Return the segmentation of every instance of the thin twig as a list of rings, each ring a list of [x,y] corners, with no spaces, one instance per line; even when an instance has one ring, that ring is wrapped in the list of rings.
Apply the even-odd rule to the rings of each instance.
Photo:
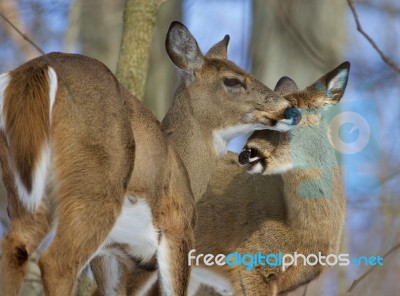
[[[25,40],[30,43],[33,47],[41,53],[48,62],[50,66],[51,65],[54,63],[52,62],[56,63],[55,60],[54,60],[47,55],[47,57],[45,53],[37,44],[24,34],[7,18],[4,14],[0,12],[0,16]],[[65,84],[68,94],[71,98],[71,99],[75,101],[75,96],[74,98],[73,92],[70,86],[71,85]],[[59,76],[58,78],[62,80],[61,76],[60,78]]]
[[[375,42],[363,29],[360,23],[358,15],[354,5],[353,0],[347,0],[349,6],[353,14],[357,29],[368,41],[372,46],[378,53],[383,61],[390,67],[397,72],[400,73],[400,67],[393,61],[387,56],[382,51]]]
[[[372,272],[378,265],[376,265],[372,267],[360,277],[358,279],[354,280],[350,288],[348,289],[347,294],[347,295],[351,295],[355,287]],[[390,250],[382,256],[383,260],[385,260],[389,255],[395,251],[400,248],[400,243],[390,249]]]
[[[6,22],[20,35],[21,35],[22,38],[28,42],[37,50],[43,55],[46,53],[34,42],[27,36],[18,29],[4,14],[0,12],[0,15],[4,20]]]

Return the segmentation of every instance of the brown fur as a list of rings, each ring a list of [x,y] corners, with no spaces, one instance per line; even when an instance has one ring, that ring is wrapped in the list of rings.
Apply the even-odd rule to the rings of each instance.
[[[207,167],[196,153],[201,149],[209,157],[208,162],[218,159],[218,154],[213,144],[212,133],[216,130],[238,124],[259,124],[271,128],[269,115],[283,120],[284,110],[290,106],[289,102],[271,91],[225,58],[220,60],[209,60],[201,55],[194,39],[182,25],[174,24],[170,29],[171,49],[178,43],[181,49],[197,49],[196,62],[202,61],[201,65],[182,57],[185,52],[172,55],[175,63],[187,68],[187,79],[177,92],[175,102],[162,127],[153,114],[126,90],[103,64],[84,56],[53,53],[31,61],[21,67],[40,69],[51,66],[57,74],[59,84],[48,133],[44,132],[51,144],[52,154],[52,166],[45,196],[39,209],[26,220],[37,233],[31,232],[26,224],[15,227],[24,214],[16,212],[11,221],[13,227],[3,242],[10,258],[4,261],[2,274],[5,284],[3,288],[7,295],[17,295],[25,270],[20,268],[18,281],[11,280],[17,268],[7,263],[13,261],[17,250],[17,259],[26,261],[57,219],[58,226],[54,240],[39,260],[46,295],[72,295],[77,274],[96,253],[111,231],[125,201],[133,204],[145,200],[150,207],[154,226],[159,232],[159,243],[163,241],[168,252],[168,272],[160,274],[169,277],[173,295],[185,295],[190,269],[187,263],[187,253],[193,246],[194,238],[193,229],[196,219],[193,196],[198,199],[206,189],[210,173],[214,163]],[[104,250],[117,253],[119,281],[116,293],[125,294],[125,270],[129,249],[127,245],[109,244]],[[224,77],[233,75],[245,81],[247,89],[227,89],[222,84]],[[96,279],[106,280],[104,258],[100,256],[91,262]],[[18,207],[19,198],[9,198],[10,208]],[[99,284],[98,294],[104,294],[107,283]],[[41,219],[43,227],[35,227],[35,219]],[[183,39],[173,35],[177,31],[185,34]],[[8,169],[3,167],[4,176],[8,175]],[[164,284],[159,280],[158,284],[162,289]],[[205,118],[209,111],[211,117]],[[7,152],[12,153],[11,146]]]
[[[40,259],[40,264],[46,295],[68,295],[72,294],[77,273],[96,250],[99,244],[106,236],[120,210],[120,204],[123,199],[132,168],[133,160],[133,139],[128,120],[123,111],[123,102],[120,98],[118,85],[112,75],[103,65],[90,59],[71,55],[51,54],[27,63],[14,71],[19,79],[31,79],[29,73],[36,73],[47,69],[50,61],[58,76],[62,78],[57,94],[53,112],[51,130],[49,130],[48,91],[46,95],[47,103],[38,103],[39,107],[30,109],[34,118],[48,117],[41,120],[47,123],[41,126],[43,137],[51,139],[53,151],[53,162],[52,184],[49,188],[48,197],[34,213],[27,213],[13,191],[14,198],[9,198],[9,205],[12,227],[3,242],[3,279],[5,295],[17,295],[25,270],[24,264],[50,230],[50,226],[56,215],[58,220],[57,234],[52,244]],[[30,102],[35,92],[28,88],[22,88],[18,94],[21,105],[26,101]],[[12,75],[6,91],[6,97],[21,83]],[[93,153],[97,143],[102,143],[102,133],[111,141],[100,146],[104,152]],[[39,151],[42,142],[29,142],[31,151]],[[12,265],[13,258],[17,257],[22,249],[25,253],[18,265]],[[103,81],[95,88],[88,88],[94,81]],[[6,157],[3,157],[3,172],[5,177],[8,169],[4,167]],[[5,132],[10,140],[13,132],[6,128]],[[88,75],[81,77],[74,74],[84,72]],[[97,221],[98,229],[93,229],[93,221]],[[16,158],[14,149],[12,145],[9,150]],[[11,101],[15,109],[22,108]],[[23,132],[23,127],[19,127],[17,134]],[[86,237],[78,234],[88,232]],[[20,119],[17,111],[14,118]],[[98,200],[103,202],[99,208]],[[47,80],[40,82],[48,85]],[[49,87],[42,86],[47,92]],[[15,278],[17,268],[19,276]],[[121,143],[115,146],[111,143]],[[29,87],[40,88],[36,85]]]
[[[28,192],[32,191],[32,179],[33,171],[40,155],[40,152],[47,140],[49,133],[49,100],[48,96],[49,92],[49,87],[47,73],[48,67],[44,64],[39,66],[32,64],[27,64],[9,73],[11,78],[4,96],[3,114],[5,122],[5,132],[7,135],[13,162],[20,177]],[[24,74],[27,72],[31,73],[28,77]]]

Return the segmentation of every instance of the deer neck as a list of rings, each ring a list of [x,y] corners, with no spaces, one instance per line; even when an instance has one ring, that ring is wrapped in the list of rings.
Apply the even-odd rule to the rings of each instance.
[[[194,116],[190,106],[181,102],[186,99],[183,95],[178,93],[172,105],[162,123],[163,128],[170,143],[174,146],[186,169],[189,177],[191,187],[195,200],[198,201],[206,190],[212,173],[216,166],[218,158],[214,143],[213,131],[209,129],[205,129],[201,124],[199,124]]]
[[[309,149],[308,154],[296,155],[296,151],[293,151],[292,158],[296,158],[296,162],[292,159],[293,165],[292,169],[282,174],[284,191],[284,195],[287,211],[287,224],[296,229],[299,234],[309,241],[318,241],[325,237],[327,242],[333,240],[340,234],[344,217],[344,209],[345,201],[340,173],[335,154],[332,148],[328,142],[319,141],[318,149]],[[310,233],[318,234],[316,236],[310,235]],[[304,147],[303,152],[308,150]],[[313,140],[309,143],[315,143]]]

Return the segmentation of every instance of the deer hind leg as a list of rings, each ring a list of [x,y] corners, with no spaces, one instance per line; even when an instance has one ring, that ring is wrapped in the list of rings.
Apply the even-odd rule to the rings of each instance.
[[[117,218],[120,214],[126,190],[124,176],[129,177],[128,168],[116,171],[115,175],[106,173],[95,165],[93,165],[80,159],[74,161],[71,166],[59,168],[56,177],[60,181],[57,192],[58,204],[58,224],[55,236],[51,244],[39,260],[45,295],[69,296],[73,295],[78,273],[83,269],[103,246]],[[58,160],[65,164],[69,161],[59,156]]]
[[[2,245],[2,291],[2,295],[13,296],[18,295],[25,275],[26,274],[28,262],[32,254],[38,247],[50,230],[51,225],[48,211],[43,203],[38,210],[34,214],[26,213],[21,214],[21,216],[12,219],[10,231],[7,234],[3,240]]]
[[[84,194],[70,188],[68,196],[63,196],[62,187],[60,191],[59,218],[57,231],[55,237],[49,247],[39,260],[39,264],[42,275],[45,293],[47,295],[69,296],[73,294],[76,281],[78,274],[102,246],[113,226],[121,209],[123,196],[118,196],[117,191],[113,194],[113,188],[98,184],[97,193],[92,191],[91,195],[89,190]]]

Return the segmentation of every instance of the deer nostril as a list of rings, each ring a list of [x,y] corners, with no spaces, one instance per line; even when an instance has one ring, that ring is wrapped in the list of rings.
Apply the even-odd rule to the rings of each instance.
[[[250,161],[251,156],[252,152],[252,150],[247,148],[244,148],[241,152],[238,157],[239,163],[242,165],[248,164]]]
[[[302,115],[300,111],[296,108],[287,108],[285,111],[285,119],[292,120],[291,125],[298,125],[300,122],[302,118]]]

